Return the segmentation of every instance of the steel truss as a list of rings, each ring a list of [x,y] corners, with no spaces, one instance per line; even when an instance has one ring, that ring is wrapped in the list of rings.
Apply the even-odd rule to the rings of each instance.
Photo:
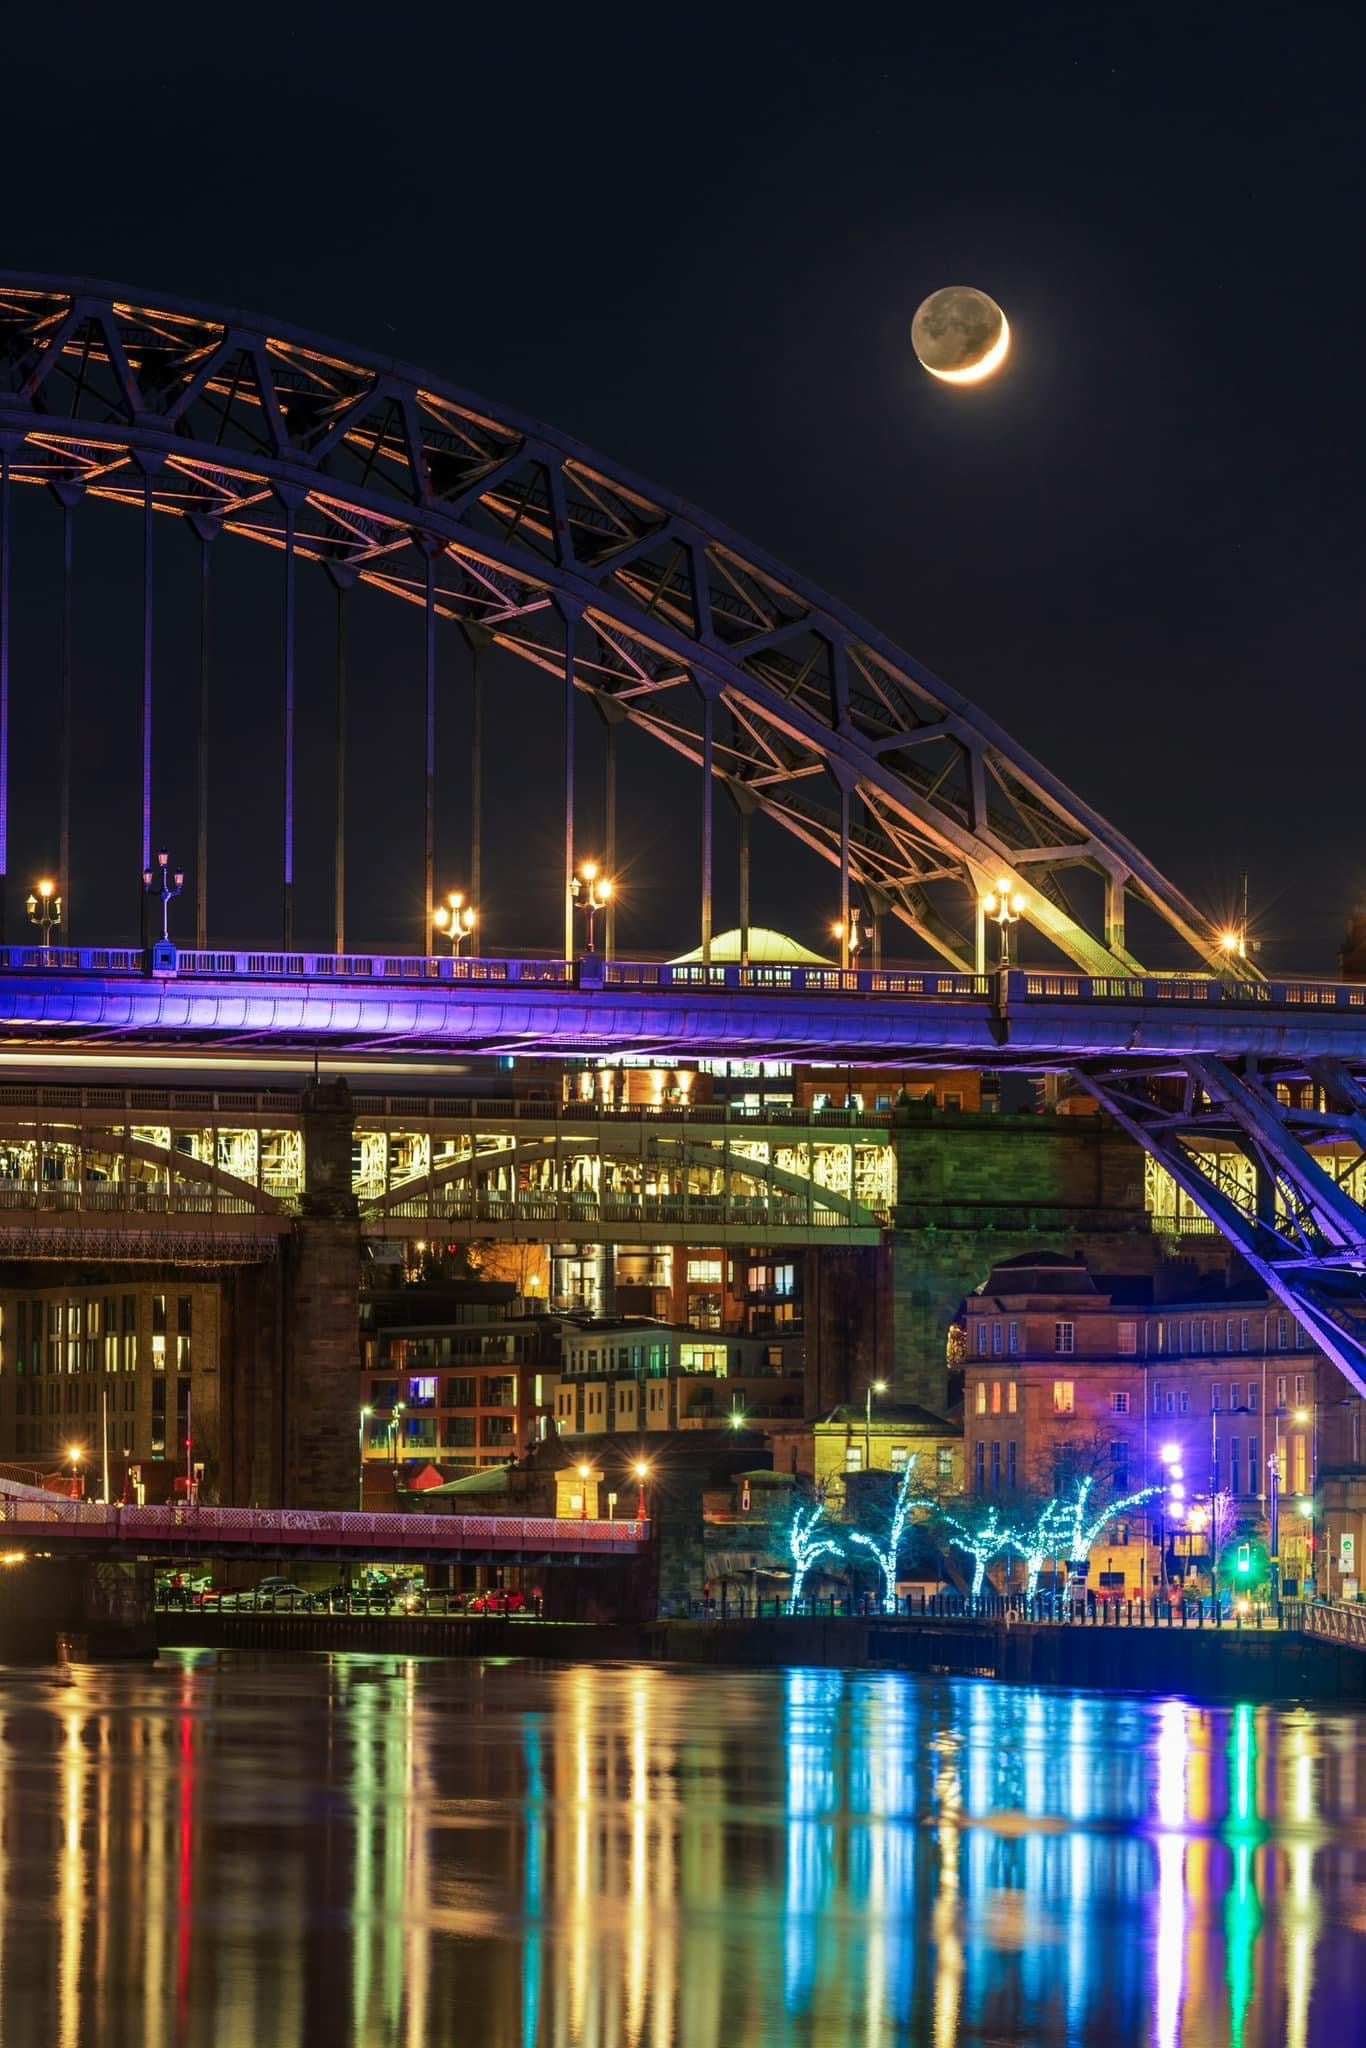
[[[596,700],[610,722],[628,721],[704,768],[704,847],[710,850],[712,790],[720,782],[745,815],[759,808],[839,868],[846,929],[850,886],[861,887],[873,916],[891,913],[957,969],[981,967],[980,896],[1004,877],[1024,897],[1024,917],[1068,960],[1093,975],[1135,971],[1125,932],[1128,905],[1140,902],[1180,940],[1183,958],[1220,959],[1216,930],[1126,839],[980,712],[845,608],[684,503],[549,429],[408,368],[278,325],[101,284],[0,275],[0,467],[7,482],[48,486],[68,504],[87,494],[141,510],[149,565],[154,511],[190,519],[205,542],[224,530],[286,552],[286,671],[292,677],[294,559],[322,563],[342,587],[358,578],[474,631]],[[144,810],[150,818],[150,654],[144,673]],[[286,928],[292,879],[292,808],[286,799]],[[703,932],[710,932],[710,851],[704,855]],[[287,723],[286,780],[292,790],[292,723]]]
[[[1366,1162],[1366,1092],[1341,1061],[1324,1058],[1289,1070],[1268,1062],[1201,1057],[1182,1060],[1180,1077],[1173,1078],[1171,1062],[1079,1069],[1078,1078],[1110,1115],[1170,1173],[1363,1396],[1366,1386],[1366,1214],[1345,1184]],[[1220,1165],[1233,1152],[1250,1164],[1251,1175],[1233,1175]]]

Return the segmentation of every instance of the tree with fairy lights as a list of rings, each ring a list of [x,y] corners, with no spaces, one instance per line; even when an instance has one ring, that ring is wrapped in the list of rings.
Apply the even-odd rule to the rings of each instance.
[[[958,1502],[953,1509],[941,1511],[940,1521],[950,1534],[950,1542],[972,1559],[974,1568],[970,1595],[975,1599],[981,1596],[989,1564],[997,1557],[1015,1547],[1015,1533],[1011,1521],[998,1502],[979,1499],[970,1499]]]
[[[1015,1521],[1010,1544],[1021,1558],[1025,1569],[1025,1594],[1028,1599],[1035,1595],[1041,1570],[1046,1560],[1066,1555],[1070,1536],[1070,1511],[1064,1503],[1051,1496],[1041,1504],[1035,1503],[1020,1512]]]
[[[1127,1511],[1141,1506],[1160,1492],[1158,1486],[1149,1486],[1117,1499],[1106,1500],[1099,1508],[1094,1505],[1092,1498],[1096,1483],[1093,1476],[1076,1479],[1071,1498],[1056,1501],[1065,1555],[1074,1567],[1083,1566],[1089,1559],[1092,1548],[1111,1522]]]
[[[841,1543],[824,1525],[827,1510],[825,1500],[820,1500],[795,1503],[787,1528],[787,1548],[793,1571],[790,1605],[794,1610],[802,1598],[805,1581],[812,1567],[824,1556],[843,1556]]]
[[[872,1553],[882,1574],[884,1585],[882,1608],[889,1614],[896,1613],[896,1590],[899,1557],[912,1513],[917,1509],[932,1506],[931,1500],[913,1498],[910,1490],[917,1458],[913,1455],[907,1460],[886,1515],[885,1527],[873,1535],[857,1529],[851,1532],[850,1541]]]

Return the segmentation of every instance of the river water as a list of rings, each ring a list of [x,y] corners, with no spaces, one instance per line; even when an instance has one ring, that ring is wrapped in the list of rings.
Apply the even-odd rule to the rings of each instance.
[[[1157,2048],[1356,2048],[1366,2035],[1366,1716],[1089,1696],[878,1673],[694,1673],[648,1666],[574,1667],[340,1656],[293,1660],[187,1651],[137,1670],[0,1671],[0,2042],[46,2048],[262,2048],[315,2042],[350,2048],[882,2048],[884,2044],[1150,2044]]]

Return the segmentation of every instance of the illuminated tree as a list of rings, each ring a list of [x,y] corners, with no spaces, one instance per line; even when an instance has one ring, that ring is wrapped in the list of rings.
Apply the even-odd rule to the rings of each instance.
[[[850,1533],[850,1541],[870,1551],[876,1559],[884,1581],[883,1606],[885,1613],[895,1613],[898,1559],[911,1513],[918,1508],[931,1506],[931,1501],[913,1499],[909,1491],[917,1458],[913,1455],[908,1460],[894,1495],[882,1539],[857,1530]]]
[[[1155,1485],[1105,1503],[1100,1509],[1091,1509],[1091,1498],[1096,1482],[1090,1476],[1077,1480],[1071,1500],[1058,1500],[1059,1526],[1068,1559],[1076,1565],[1088,1560],[1093,1546],[1111,1522],[1126,1511],[1142,1505],[1161,1490]]]
[[[1065,1504],[1050,1497],[1028,1517],[1021,1515],[1011,1536],[1011,1545],[1021,1557],[1026,1573],[1025,1593],[1030,1599],[1035,1594],[1040,1573],[1046,1558],[1064,1556],[1070,1537],[1070,1513]]]
[[[805,1579],[813,1565],[823,1556],[838,1556],[842,1554],[839,1541],[827,1531],[817,1534],[826,1514],[826,1503],[821,1501],[797,1506],[792,1514],[787,1533],[788,1550],[793,1568],[791,1603],[794,1608],[802,1597]]]
[[[951,1543],[972,1558],[974,1566],[971,1593],[973,1598],[980,1597],[988,1566],[994,1558],[1015,1546],[1014,1534],[998,1503],[994,1502],[971,1501],[963,1503],[953,1512],[943,1512],[940,1519],[951,1532]]]

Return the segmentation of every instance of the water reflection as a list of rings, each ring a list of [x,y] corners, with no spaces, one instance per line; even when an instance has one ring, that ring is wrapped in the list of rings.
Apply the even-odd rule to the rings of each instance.
[[[348,1658],[287,1664],[190,1654],[150,1672],[79,1672],[71,1682],[8,1672],[0,1692],[0,2021],[5,2039],[230,2048],[312,2040],[416,2048],[450,2037],[492,2048],[864,2048],[895,2044],[1152,2042],[1155,2048],[1343,2048],[1356,2038],[1366,1848],[1361,1771],[1366,1718],[1113,1700],[875,1674],[692,1675],[643,1667],[548,1669]]]

